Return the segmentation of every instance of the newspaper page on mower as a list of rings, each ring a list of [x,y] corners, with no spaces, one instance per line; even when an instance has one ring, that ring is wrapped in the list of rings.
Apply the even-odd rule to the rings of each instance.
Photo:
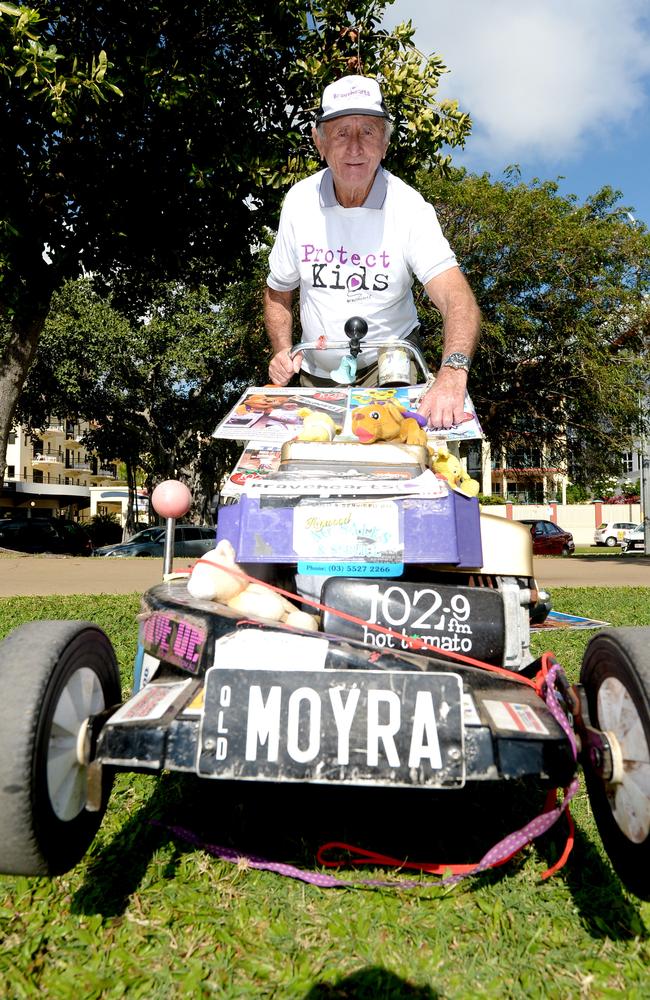
[[[426,385],[367,389],[351,387],[321,389],[268,387],[247,389],[233,408],[219,424],[213,433],[213,437],[246,441],[282,443],[298,436],[302,430],[305,418],[314,412],[330,416],[340,439],[354,440],[350,430],[350,417],[354,408],[384,401],[394,401],[408,411],[416,412]],[[428,431],[432,444],[441,439],[452,441],[479,439],[484,436],[470,397],[465,395],[465,420],[449,429]]]

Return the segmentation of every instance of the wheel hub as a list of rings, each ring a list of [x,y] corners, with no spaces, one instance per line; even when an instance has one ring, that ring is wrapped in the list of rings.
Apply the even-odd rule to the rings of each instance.
[[[614,773],[612,781],[608,785],[608,796],[615,821],[631,842],[639,844],[645,841],[650,832],[650,749],[645,734],[642,720],[628,689],[616,677],[607,677],[599,688],[597,698],[599,723],[611,739],[612,732],[617,734],[613,741],[618,751],[614,756]]]
[[[50,802],[55,815],[64,822],[74,819],[85,807],[87,795],[87,765],[86,734],[89,716],[97,714],[105,708],[105,700],[100,682],[94,671],[85,666],[72,673],[61,691],[53,714],[47,750],[47,784]]]

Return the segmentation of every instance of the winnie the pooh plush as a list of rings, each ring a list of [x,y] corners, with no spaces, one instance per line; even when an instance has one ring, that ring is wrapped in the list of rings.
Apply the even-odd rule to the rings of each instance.
[[[469,496],[476,497],[480,488],[479,482],[469,476],[458,458],[450,452],[444,444],[436,448],[429,448],[431,459],[431,468],[434,473],[445,480],[453,487]]]
[[[263,584],[250,580],[235,561],[235,551],[229,540],[223,539],[194,565],[187,584],[188,593],[196,599],[216,601],[227,605],[244,614],[279,622],[308,631],[318,631],[318,618],[300,610],[282,596]]]
[[[385,400],[358,407],[352,411],[352,432],[364,445],[380,441],[396,441],[413,445],[426,445],[425,420],[417,414],[407,410],[393,400]]]
[[[320,412],[313,411],[308,408],[301,408],[297,412],[302,419],[302,427],[297,436],[297,441],[308,442],[331,442],[337,433],[337,428],[333,419],[327,414]]]

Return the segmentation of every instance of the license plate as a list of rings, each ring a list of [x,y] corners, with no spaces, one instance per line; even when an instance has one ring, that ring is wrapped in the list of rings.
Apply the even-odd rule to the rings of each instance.
[[[441,673],[337,670],[309,671],[254,670],[213,667],[207,672],[198,766],[199,775],[228,779],[306,781],[317,783],[461,788],[465,779],[462,712],[462,680],[456,673]]]

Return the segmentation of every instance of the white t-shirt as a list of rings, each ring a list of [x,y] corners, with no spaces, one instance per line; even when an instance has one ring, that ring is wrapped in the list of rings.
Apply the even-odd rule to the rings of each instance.
[[[389,337],[405,338],[419,323],[411,290],[414,274],[423,284],[458,263],[441,229],[434,209],[419,193],[381,167],[363,207],[342,208],[336,200],[331,173],[328,168],[297,183],[287,192],[282,209],[277,237],[270,255],[268,285],[279,292],[300,289],[300,314],[303,341],[312,342],[323,336],[328,340],[347,340],[344,330],[345,321],[353,315],[364,317],[369,327],[364,343]],[[341,351],[319,350],[303,354],[303,369],[325,379],[339,366]],[[376,360],[376,352],[364,347],[358,359],[360,370]]]

